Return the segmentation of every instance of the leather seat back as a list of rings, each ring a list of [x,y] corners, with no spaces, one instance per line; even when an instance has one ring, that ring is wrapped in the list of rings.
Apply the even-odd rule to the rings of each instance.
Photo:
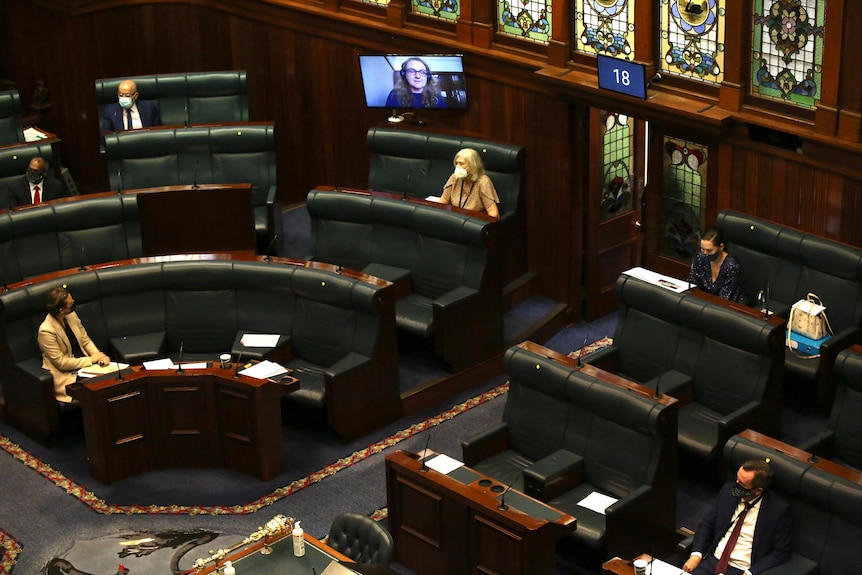
[[[831,410],[828,428],[834,433],[833,442],[833,450],[836,458],[842,462],[862,471],[862,402],[862,354],[857,346],[844,350],[838,354],[833,368],[837,385],[835,399]]]
[[[53,148],[47,143],[26,143],[20,145],[0,147],[0,189],[4,190],[10,183],[24,177],[30,161],[35,157],[44,157],[54,170]],[[3,198],[4,203],[0,204],[0,209],[8,207],[8,200]]]
[[[0,92],[0,145],[5,145],[25,142],[24,141],[20,96],[17,90],[9,90]]]
[[[390,533],[380,524],[367,516],[351,513],[344,513],[339,515],[334,519],[329,532],[328,544],[357,563],[366,564],[376,564],[388,566],[394,553],[394,541]]]

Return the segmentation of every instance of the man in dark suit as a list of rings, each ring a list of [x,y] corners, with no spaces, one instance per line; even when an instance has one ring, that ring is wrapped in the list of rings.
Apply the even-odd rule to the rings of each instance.
[[[738,469],[736,481],[723,486],[712,508],[698,526],[693,543],[691,555],[683,566],[683,570],[698,575],[714,575],[718,573],[729,575],[757,575],[770,568],[787,562],[790,558],[793,529],[793,520],[789,505],[776,494],[765,489],[771,484],[773,472],[766,460],[749,460]]]
[[[131,80],[124,80],[118,87],[118,102],[105,107],[102,127],[103,131],[118,131],[156,126],[162,126],[162,121],[158,108],[154,103],[146,100],[139,100],[136,84]]]
[[[35,157],[29,162],[26,175],[8,184],[8,190],[9,208],[48,201],[69,196],[66,186],[51,173],[48,168],[48,163],[43,157]]]

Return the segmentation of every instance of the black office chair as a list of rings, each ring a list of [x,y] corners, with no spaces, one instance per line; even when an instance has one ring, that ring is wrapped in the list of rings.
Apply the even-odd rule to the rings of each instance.
[[[358,563],[389,565],[394,551],[394,542],[390,533],[377,522],[366,516],[354,513],[344,513],[339,515],[334,519],[330,530],[328,542],[330,546]]]

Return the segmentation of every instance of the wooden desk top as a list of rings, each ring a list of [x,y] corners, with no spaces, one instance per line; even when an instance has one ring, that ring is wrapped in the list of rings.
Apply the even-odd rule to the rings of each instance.
[[[807,463],[823,471],[852,483],[862,485],[862,473],[850,468],[815,455],[753,430],[748,429],[739,434],[739,436],[752,442],[801,462]]]
[[[666,394],[656,398],[654,389],[642,385],[592,365],[583,363],[579,366],[579,360],[567,356],[530,341],[525,341],[517,345],[521,348],[586,374],[594,378],[630,391],[640,396],[652,399],[662,405],[674,405],[678,400]]]
[[[288,265],[328,271],[337,274],[382,288],[393,284],[389,281],[354,270],[327,263],[287,258],[263,256],[256,255],[252,252],[244,251],[240,252],[230,252],[178,254],[159,256],[147,256],[68,269],[50,273],[13,283],[5,287],[9,291],[47,282],[59,280],[86,271],[92,271],[120,267],[130,265],[180,261],[225,261],[269,263],[273,265]]]
[[[560,531],[560,536],[575,530],[577,523],[575,518],[540,501],[514,490],[510,493],[520,495],[558,518],[553,521],[542,518],[535,517],[517,509],[512,505],[508,505],[506,509],[500,509],[499,497],[508,488],[499,482],[465,466],[460,467],[475,476],[475,480],[468,483],[457,480],[449,475],[445,475],[427,467],[423,471],[419,455],[399,450],[386,456],[387,465],[394,465],[410,471],[414,477],[419,474],[435,484],[444,488],[461,501],[469,503],[496,517],[500,521],[532,532],[550,524],[555,524]],[[426,455],[435,455],[430,450]]]
[[[147,370],[140,366],[134,366],[121,372],[122,380],[115,374],[100,375],[92,378],[81,378],[69,387],[70,394],[74,396],[84,388],[89,391],[94,392],[152,378],[162,380],[174,378],[186,381],[190,379],[203,377],[216,378],[222,381],[231,381],[248,387],[257,388],[269,385],[278,385],[283,391],[284,395],[299,389],[300,383],[297,378],[290,376],[278,383],[265,379],[259,379],[236,374],[237,366],[233,365],[227,369],[222,368],[216,363],[202,369],[164,370]],[[189,364],[198,362],[186,362]]]
[[[451,205],[416,197],[390,192],[357,189],[329,186],[317,186],[314,190],[326,192],[334,192],[364,196],[385,198],[406,201],[419,205],[427,206],[468,216],[476,219],[485,221],[489,223],[499,221],[499,219],[477,211],[468,210]]]

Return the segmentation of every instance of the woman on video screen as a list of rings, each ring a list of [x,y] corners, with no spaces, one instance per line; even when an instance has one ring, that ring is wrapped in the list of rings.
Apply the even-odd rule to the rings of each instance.
[[[387,97],[386,107],[395,108],[445,108],[445,100],[429,67],[421,58],[412,57],[402,63],[398,78],[393,89]]]

